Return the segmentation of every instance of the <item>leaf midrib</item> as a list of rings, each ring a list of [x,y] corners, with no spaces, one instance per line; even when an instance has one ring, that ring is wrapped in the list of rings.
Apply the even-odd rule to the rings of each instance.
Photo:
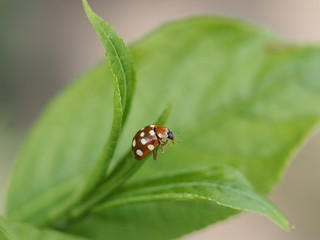
[[[127,89],[125,83],[129,82],[128,81],[123,67],[122,62],[118,53],[112,40],[106,32],[104,31],[102,25],[101,27],[101,23],[97,22],[99,23],[97,23],[100,31],[99,31],[105,38],[110,44],[115,54],[119,65],[120,65],[121,73],[123,76],[124,81],[121,83],[115,73],[112,66],[111,68],[110,68],[115,80],[117,81],[117,83],[122,85],[124,89],[124,93],[123,105],[125,104],[125,97]],[[109,60],[110,66],[111,64],[110,57],[106,56]],[[97,17],[103,21],[100,17],[96,15]],[[124,109],[125,105],[123,108]],[[121,91],[120,92],[121,94]]]
[[[242,191],[234,187],[221,184],[214,183],[200,182],[195,181],[193,182],[181,183],[177,183],[158,186],[147,187],[142,189],[136,190],[128,191],[124,194],[119,193],[119,195],[114,197],[114,199],[111,199],[107,202],[97,207],[97,209],[106,209],[108,205],[113,206],[112,201],[117,202],[117,198],[127,197],[128,196],[132,198],[147,198],[151,194],[158,191],[169,190],[181,187],[196,187],[215,188],[219,188],[226,191],[233,192],[236,194],[241,195],[248,198],[261,203],[261,205],[265,206],[265,202],[260,198],[258,198],[254,195],[250,194],[245,191]],[[160,193],[160,195],[169,196],[177,196],[182,197],[179,195],[190,196],[191,195],[200,197],[200,198],[215,202],[220,205],[231,208],[239,210],[243,210],[252,211],[246,208],[241,208],[224,203],[220,201],[212,196],[208,197],[204,195],[196,194],[189,192],[182,192],[176,193],[172,192],[170,193]],[[273,209],[267,208],[272,211],[273,215],[278,215]],[[135,194],[139,196],[133,196]],[[188,198],[184,199],[187,200]]]

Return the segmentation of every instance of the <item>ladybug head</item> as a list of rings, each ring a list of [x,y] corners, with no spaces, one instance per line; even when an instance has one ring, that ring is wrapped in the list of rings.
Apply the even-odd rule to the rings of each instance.
[[[174,138],[173,133],[169,130],[167,134],[169,139],[174,140]]]

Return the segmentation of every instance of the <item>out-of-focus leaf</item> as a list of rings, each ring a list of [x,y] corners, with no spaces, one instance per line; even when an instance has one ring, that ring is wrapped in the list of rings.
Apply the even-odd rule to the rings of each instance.
[[[105,66],[101,64],[64,91],[50,104],[29,133],[19,154],[11,179],[7,200],[7,215],[12,219],[34,223],[46,222],[46,217],[71,196],[74,192],[79,187],[101,153],[110,129],[112,117],[112,78]]]
[[[126,205],[108,209],[107,211],[89,215],[89,216],[76,224],[70,227],[69,231],[88,238],[92,237],[96,240],[104,240],[107,236],[112,239],[119,240],[127,239],[129,240],[152,239],[156,240],[175,239],[196,229],[200,229],[204,227],[222,220],[226,219],[230,216],[239,212],[239,211],[229,208],[223,207],[214,203],[198,202],[159,202],[155,203],[150,202],[142,204]]]
[[[139,81],[132,111],[132,120],[124,133],[122,146],[132,134],[131,129],[136,129],[136,123],[147,121],[155,114],[169,96],[174,96],[174,106],[169,126],[172,131],[180,133],[175,137],[181,142],[159,157],[160,161],[155,164],[150,160],[137,177],[141,178],[161,172],[175,171],[177,169],[192,169],[199,166],[210,166],[214,162],[228,163],[242,171],[258,192],[267,193],[278,180],[290,156],[319,121],[320,109],[316,103],[320,101],[320,85],[319,76],[320,48],[287,44],[269,32],[240,22],[221,18],[200,17],[168,24],[134,45],[133,50]],[[155,89],[161,89],[160,98],[164,100],[159,102],[159,94],[149,94]]]
[[[12,222],[8,222],[0,216],[0,239],[3,240],[90,240],[85,238],[81,237],[74,236],[69,234],[65,234],[57,231],[41,229],[38,229],[30,225],[25,224],[21,223]]]
[[[4,219],[0,216],[0,239],[3,240],[14,240],[14,239],[11,235],[10,233],[9,235],[8,227]]]
[[[130,52],[111,27],[91,11],[90,6],[86,5],[85,9],[105,47],[111,67],[111,71],[114,78],[114,118],[111,133],[106,145],[106,138],[110,123],[110,77],[108,70],[101,68],[94,70],[74,87],[69,89],[50,106],[29,136],[18,158],[18,165],[15,170],[9,191],[7,211],[10,218],[39,224],[46,221],[48,216],[59,214],[63,200],[69,199],[73,191],[79,188],[97,158],[99,160],[90,176],[90,181],[85,181],[86,187],[84,194],[101,179],[103,179],[108,164],[112,157],[122,125],[122,120],[126,118],[133,94],[134,82],[134,72]],[[29,183],[27,193],[24,185]],[[92,79],[97,78],[97,83]]]
[[[9,231],[10,237],[8,238],[2,238],[1,231],[1,226],[0,229],[0,239],[3,240],[89,240],[89,239],[60,232],[46,229],[39,229],[27,224],[12,222],[5,222],[6,226],[8,233]],[[3,220],[0,219],[0,227]],[[8,234],[4,237],[9,236]]]

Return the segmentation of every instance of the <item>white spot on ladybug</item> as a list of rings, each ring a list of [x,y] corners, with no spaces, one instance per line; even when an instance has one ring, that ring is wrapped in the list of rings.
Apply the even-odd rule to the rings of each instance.
[[[146,128],[142,128],[141,131],[145,129]]]
[[[142,156],[143,154],[143,153],[139,148],[137,151],[136,149],[136,153],[138,156]]]
[[[146,147],[148,147],[148,149],[152,151],[155,147],[153,146],[155,145],[150,144]]]
[[[140,133],[140,137],[142,137],[146,134],[143,132],[142,132]]]
[[[150,127],[154,128],[156,126],[154,125],[150,125]]]
[[[143,138],[142,140],[141,138],[141,143],[144,145],[148,142]]]
[[[136,143],[135,138],[132,143],[132,146],[135,147]]]
[[[167,136],[167,134],[162,133],[158,133],[158,136],[161,138],[166,138]]]
[[[154,136],[155,134],[154,130],[150,130],[149,133],[151,136]]]

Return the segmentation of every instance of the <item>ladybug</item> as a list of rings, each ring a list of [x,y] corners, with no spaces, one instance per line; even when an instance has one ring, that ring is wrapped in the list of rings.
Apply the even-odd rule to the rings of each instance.
[[[136,133],[132,141],[132,153],[134,157],[138,160],[142,160],[145,157],[152,151],[153,151],[153,159],[156,160],[157,156],[157,152],[159,148],[163,153],[163,149],[162,147],[168,144],[169,138],[174,144],[174,138],[173,134],[168,128],[159,126],[154,124],[153,125],[149,125],[143,128]],[[167,138],[167,140],[163,139]]]

